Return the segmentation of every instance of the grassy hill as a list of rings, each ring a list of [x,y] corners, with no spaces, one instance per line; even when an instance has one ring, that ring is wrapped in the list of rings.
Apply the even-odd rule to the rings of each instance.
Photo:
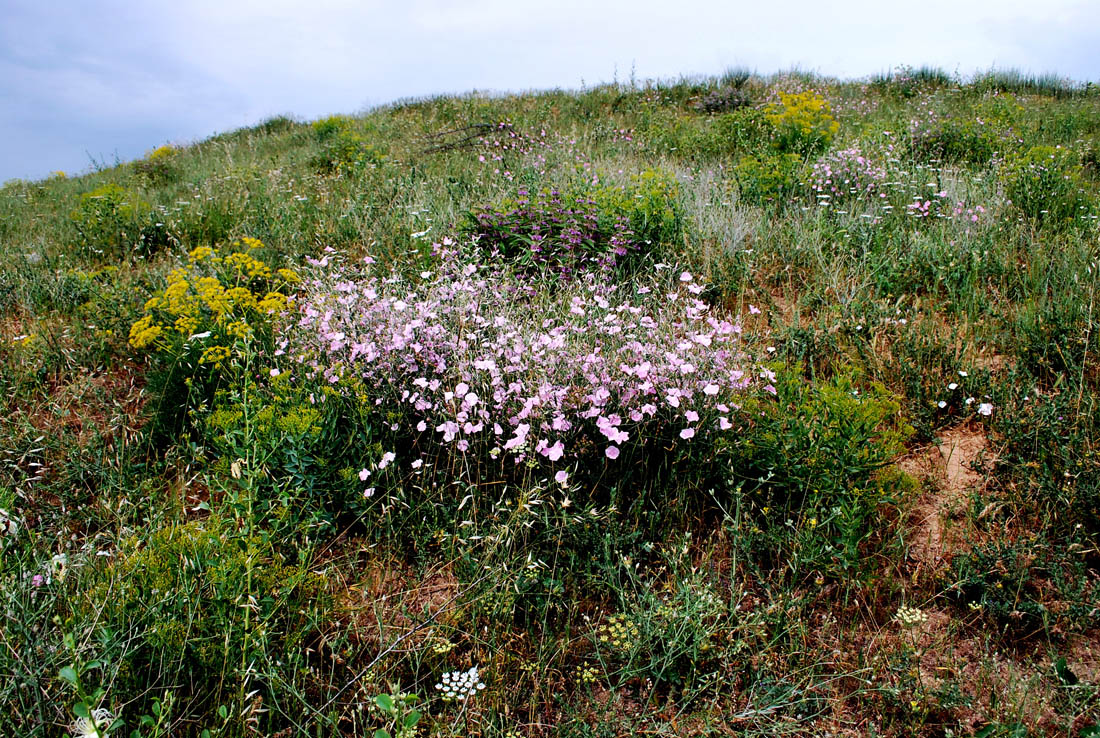
[[[720,78],[502,96],[441,97],[307,123],[281,118],[83,176],[9,182],[0,191],[0,589],[5,617],[0,658],[0,727],[26,735],[243,736],[426,735],[1100,736],[1100,455],[1100,311],[1100,96],[1094,86],[1000,71],[963,81],[924,67],[857,83],[792,73],[765,78],[734,70]]]

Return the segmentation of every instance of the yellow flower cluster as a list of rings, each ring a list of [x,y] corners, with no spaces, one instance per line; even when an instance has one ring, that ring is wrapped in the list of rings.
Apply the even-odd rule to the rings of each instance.
[[[165,289],[144,304],[145,315],[133,324],[130,331],[130,345],[135,348],[177,349],[190,340],[210,338],[211,344],[202,353],[200,363],[219,367],[234,351],[233,347],[250,341],[258,331],[263,332],[269,327],[271,318],[287,309],[289,301],[285,289],[302,281],[297,272],[284,268],[275,271],[252,253],[264,247],[261,241],[251,238],[244,238],[222,247],[199,246],[190,252],[185,263],[168,274]]]
[[[839,130],[839,124],[833,116],[828,101],[811,90],[799,93],[779,93],[780,101],[769,106],[765,114],[767,119],[775,128],[778,134],[780,144],[786,149],[811,151],[815,149],[828,147]]]
[[[598,631],[597,638],[600,643],[606,644],[617,651],[629,651],[636,645],[640,632],[636,624],[626,615],[619,614],[610,616],[605,624],[601,625]]]

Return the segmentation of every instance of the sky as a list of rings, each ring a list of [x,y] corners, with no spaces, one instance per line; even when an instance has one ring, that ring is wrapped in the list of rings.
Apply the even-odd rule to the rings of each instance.
[[[1100,82],[1100,0],[923,0],[917,3],[859,0],[761,2],[737,0],[555,0],[403,0],[294,0],[0,0],[0,181],[43,178],[58,170],[74,174],[136,158],[164,143],[186,144],[283,114],[305,121],[336,113],[354,114],[394,100],[449,93],[573,89],[605,83],[718,75],[736,65],[767,73],[795,68],[848,79],[863,78],[904,65],[933,65],[964,76],[994,68],[1058,74],[1079,81]]]

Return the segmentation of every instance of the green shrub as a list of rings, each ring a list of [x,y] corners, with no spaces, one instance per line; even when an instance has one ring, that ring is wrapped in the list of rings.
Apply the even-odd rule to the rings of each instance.
[[[756,108],[743,108],[735,112],[719,116],[713,121],[711,149],[717,154],[728,154],[757,151],[769,146],[775,131],[764,112]]]
[[[973,120],[960,120],[950,119],[926,129],[920,129],[912,133],[910,139],[910,147],[915,157],[924,160],[940,160],[954,162],[969,162],[979,164],[988,164],[1000,148],[1000,140],[994,128],[987,124],[980,124]]]
[[[1005,194],[1017,211],[1038,224],[1063,228],[1084,213],[1086,201],[1082,191],[1081,168],[1071,151],[1060,147],[1036,146],[1009,163],[1004,171]]]
[[[1098,622],[1100,594],[1084,560],[1063,542],[1055,544],[1034,536],[1031,540],[989,542],[954,557],[951,562],[952,583],[948,591],[957,603],[968,612],[978,612],[1001,628],[1019,636],[1087,629]]]
[[[294,677],[295,666],[303,665],[306,639],[314,635],[314,617],[327,606],[320,577],[299,565],[292,565],[277,553],[265,536],[242,536],[229,524],[214,518],[157,530],[144,545],[135,540],[123,541],[120,553],[101,569],[79,599],[78,612],[97,619],[108,632],[126,635],[117,652],[102,655],[118,669],[113,690],[143,700],[165,689],[174,689],[180,716],[201,717],[215,705],[238,698],[243,687],[266,689],[261,682],[250,682],[249,671],[283,662],[282,673]]]
[[[757,204],[780,204],[802,191],[805,172],[803,159],[794,153],[764,153],[759,155],[742,157],[735,167],[733,172],[740,197],[748,203]]]
[[[775,381],[778,403],[760,407],[763,412],[755,426],[735,439],[730,450],[731,468],[754,506],[763,528],[780,537],[773,552],[778,556],[790,556],[820,570],[848,574],[865,566],[868,544],[885,545],[883,511],[911,486],[904,478],[883,473],[887,465],[902,452],[913,430],[901,419],[899,402],[878,383],[861,389],[844,373],[812,386],[794,372],[783,372]],[[791,549],[791,536],[800,541],[796,555]]]
[[[134,254],[146,256],[169,243],[172,239],[164,223],[157,220],[155,210],[135,193],[111,182],[82,195],[78,206],[69,216],[78,233],[78,245],[84,254],[96,259],[121,259]]]
[[[314,167],[323,173],[348,174],[367,167],[379,166],[384,158],[383,153],[366,141],[362,134],[352,128],[353,120],[347,116],[335,115],[316,121],[312,124],[314,133],[322,148],[313,161]]]
[[[135,162],[135,169],[152,184],[156,185],[169,184],[177,180],[180,174],[176,159],[180,150],[171,145],[165,145],[157,148],[147,154],[145,158]]]

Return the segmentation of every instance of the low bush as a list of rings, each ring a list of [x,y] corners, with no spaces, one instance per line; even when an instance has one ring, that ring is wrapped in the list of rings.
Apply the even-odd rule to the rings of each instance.
[[[798,155],[791,153],[765,153],[760,155],[742,157],[734,169],[734,176],[740,198],[751,204],[782,204],[803,190],[804,165],[802,160]]]
[[[312,128],[320,146],[320,150],[313,160],[314,167],[323,173],[344,174],[353,173],[366,167],[375,167],[382,163],[385,154],[366,140],[362,134],[352,128],[353,120],[345,116],[331,116],[312,123]]]
[[[1015,209],[1035,223],[1057,228],[1069,225],[1079,216],[1085,213],[1086,200],[1082,192],[1081,168],[1071,151],[1060,147],[1036,146],[1009,163],[1004,174],[1005,194]]]
[[[272,268],[252,254],[264,248],[257,239],[245,238],[220,248],[199,247],[191,251],[183,265],[169,272],[165,289],[145,302],[144,315],[130,327],[129,342],[133,349],[153,352],[158,361],[152,385],[159,396],[158,420],[153,429],[157,433],[177,433],[185,422],[188,410],[208,405],[224,371],[271,345],[274,318],[288,307],[290,291],[301,278],[292,270]]]
[[[758,377],[742,342],[740,326],[718,315],[697,297],[704,289],[686,272],[673,277],[638,274],[630,285],[616,285],[594,275],[547,294],[531,294],[526,278],[510,274],[506,267],[453,260],[415,284],[396,275],[338,270],[310,283],[298,323],[287,327],[280,344],[284,366],[318,396],[335,396],[369,409],[373,428],[345,430],[352,434],[373,433],[392,454],[363,459],[362,486],[373,496],[378,467],[398,466],[402,475],[422,474],[431,469],[447,470],[450,483],[536,478],[566,484],[575,477],[595,484],[607,473],[647,459],[644,474],[655,474],[661,457],[684,453],[686,448],[706,448],[737,425],[740,406],[766,382]]]
[[[147,256],[172,242],[172,237],[163,221],[159,220],[153,208],[135,193],[111,182],[81,196],[78,206],[70,215],[70,220],[77,230],[79,248],[83,254],[95,260],[110,259],[124,259],[134,256]]]
[[[147,542],[123,541],[118,556],[94,575],[76,604],[79,617],[96,618],[107,635],[96,656],[113,671],[112,693],[131,696],[138,701],[128,707],[132,715],[150,707],[151,696],[171,693],[175,703],[175,719],[200,717],[211,713],[214,705],[235,702],[245,690],[260,689],[270,702],[269,686],[254,678],[254,671],[272,669],[292,682],[306,665],[309,639],[316,636],[315,620],[327,607],[321,579],[303,567],[283,560],[267,536],[239,534],[229,522],[212,517],[204,521],[172,526],[154,532]]]
[[[674,177],[666,172],[650,169],[632,177],[627,185],[577,186],[567,190],[543,189],[533,194],[521,188],[515,197],[475,211],[469,216],[466,233],[484,254],[497,255],[527,274],[566,277],[590,271],[604,271],[624,266],[662,244],[674,243],[683,228],[678,185]]]
[[[948,119],[927,127],[916,128],[910,132],[909,146],[914,156],[921,160],[939,160],[951,162],[968,162],[978,164],[988,164],[1002,147],[1001,138],[993,126],[972,120]]]
[[[873,162],[857,146],[830,154],[818,160],[813,166],[809,183],[810,189],[818,201],[826,201],[834,203],[857,200],[869,200],[881,195],[885,198],[883,187],[887,178],[887,169]]]
[[[812,90],[794,93],[779,92],[780,101],[769,106],[766,111],[766,117],[775,129],[775,144],[781,151],[807,155],[817,153],[828,148],[839,129],[839,124],[832,115],[830,103]]]

